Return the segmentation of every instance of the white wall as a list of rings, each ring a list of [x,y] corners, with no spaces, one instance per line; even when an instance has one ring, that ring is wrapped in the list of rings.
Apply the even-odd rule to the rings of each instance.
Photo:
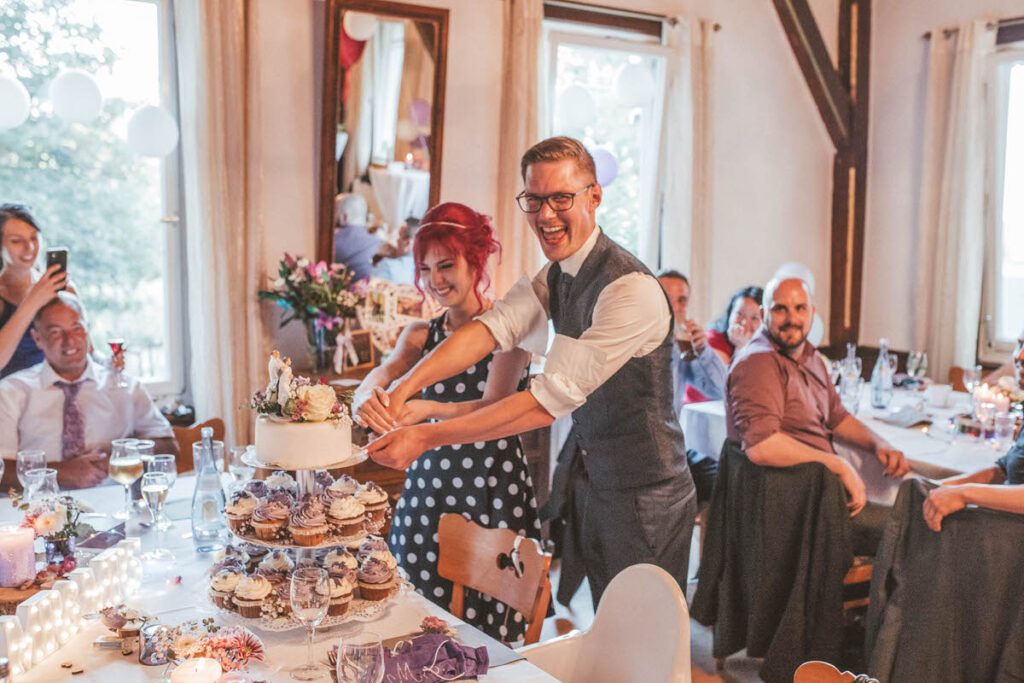
[[[630,9],[711,19],[723,26],[714,36],[712,202],[711,282],[693,284],[709,292],[710,310],[695,312],[705,319],[718,314],[732,292],[745,284],[764,283],[781,261],[798,260],[808,264],[816,275],[822,315],[827,321],[829,221],[832,148],[771,3],[747,0],[618,0]],[[261,65],[252,82],[258,93],[256,141],[262,151],[264,196],[258,198],[256,219],[265,226],[265,264],[272,273],[283,250],[311,254],[315,245],[317,176],[316,134],[319,112],[314,102],[319,59],[314,46],[314,23],[320,18],[321,0],[260,0],[254,4],[254,39]],[[502,0],[419,0],[421,4],[451,8],[441,196],[493,213],[497,195],[496,151],[501,87]],[[293,356],[302,354],[301,336],[296,329],[283,335],[274,329],[271,340]],[[817,15],[830,17],[832,0],[814,0]],[[826,41],[834,43],[834,35],[825,30]]]
[[[861,331],[861,343],[872,343],[884,335],[897,348],[910,349],[916,311],[914,296],[917,268],[917,202],[920,180],[928,46],[921,34],[929,30],[952,27],[975,18],[1006,18],[1024,15],[1024,3],[1018,0],[888,0],[874,3],[874,25],[872,39],[872,61],[866,242]]]

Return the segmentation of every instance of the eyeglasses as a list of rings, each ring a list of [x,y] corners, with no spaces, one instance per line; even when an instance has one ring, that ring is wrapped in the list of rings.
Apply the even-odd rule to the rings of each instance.
[[[594,182],[574,193],[567,193],[563,192],[546,195],[536,195],[523,192],[515,197],[517,203],[522,211],[528,213],[538,213],[546,202],[554,212],[567,211],[573,207],[575,198],[593,187]]]

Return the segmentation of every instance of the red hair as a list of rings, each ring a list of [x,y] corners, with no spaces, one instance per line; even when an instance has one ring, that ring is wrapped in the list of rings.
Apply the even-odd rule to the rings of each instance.
[[[486,270],[487,261],[491,254],[500,252],[501,246],[494,236],[494,230],[489,217],[479,213],[464,204],[449,202],[434,206],[423,217],[414,239],[413,252],[416,265],[415,282],[418,289],[423,292],[419,269],[429,248],[438,246],[454,254],[463,256],[474,274],[473,288],[478,301],[481,302],[481,289],[486,289],[490,283]]]

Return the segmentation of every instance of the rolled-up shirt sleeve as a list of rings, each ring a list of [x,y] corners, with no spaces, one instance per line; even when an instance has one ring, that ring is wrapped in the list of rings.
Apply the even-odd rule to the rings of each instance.
[[[681,360],[681,365],[686,367],[685,381],[691,384],[707,398],[711,400],[723,399],[727,374],[727,369],[723,361],[710,346],[705,346],[702,352],[695,358],[691,360]]]
[[[495,302],[491,309],[476,318],[489,329],[502,352],[515,348],[520,348],[530,353],[544,355],[547,349],[548,323],[546,277],[547,269],[551,266],[546,266],[532,281],[525,276],[515,283],[503,297]]]
[[[735,431],[745,451],[781,431],[785,407],[785,378],[772,354],[758,353],[747,357],[733,367],[729,373],[727,397]]]
[[[612,282],[599,295],[592,316],[592,324],[576,339],[557,334],[548,354],[543,375],[537,377],[531,382],[530,391],[546,411],[556,418],[569,413],[585,403],[587,396],[609,379],[631,358],[648,354],[663,342],[671,325],[671,315],[666,298],[658,282],[652,276],[640,273],[631,273]]]

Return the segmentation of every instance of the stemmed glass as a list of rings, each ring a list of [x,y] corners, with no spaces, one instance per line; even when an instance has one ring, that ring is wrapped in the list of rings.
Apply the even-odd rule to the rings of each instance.
[[[301,567],[292,572],[290,588],[290,601],[294,617],[307,628],[307,662],[291,671],[291,678],[298,680],[314,680],[321,677],[326,672],[313,660],[313,642],[315,627],[325,618],[329,606],[330,596],[327,571],[316,567]]]
[[[111,366],[115,376],[115,385],[119,388],[127,388],[128,384],[125,374],[125,354],[127,349],[127,345],[124,339],[120,338],[108,339],[108,345],[112,351]]]
[[[34,449],[25,449],[17,452],[16,459],[16,473],[23,490],[27,492],[28,482],[26,475],[30,470],[46,468],[47,464],[46,455],[45,451]]]
[[[173,553],[163,547],[162,533],[164,526],[159,522],[163,515],[163,507],[169,490],[173,483],[171,477],[165,472],[156,471],[143,474],[142,479],[142,494],[149,507],[151,518],[151,525],[156,527],[155,540],[156,549],[143,554],[142,558],[147,561],[154,562],[174,559]]]
[[[109,476],[124,487],[125,495],[124,509],[113,514],[113,518],[126,520],[131,517],[132,504],[131,499],[131,485],[142,476],[144,468],[142,458],[135,449],[136,439],[129,444],[124,444],[122,448],[113,447],[108,467]]]
[[[36,502],[37,500],[57,496],[60,491],[57,480],[57,469],[49,468],[44,467],[28,470],[25,474],[27,499],[31,502]]]
[[[973,395],[974,390],[979,386],[981,379],[981,373],[982,369],[981,365],[976,365],[970,368],[965,368],[963,374],[963,382],[966,390],[969,394]]]
[[[232,486],[236,488],[243,486],[254,477],[255,467],[244,462],[244,456],[252,446],[248,445],[242,446],[234,446],[229,449],[228,455],[227,468],[232,480]]]
[[[173,487],[177,477],[177,460],[173,454],[148,455],[144,460],[146,474],[155,473],[163,474],[167,480],[168,490]],[[161,509],[153,516],[152,523],[158,526],[161,531],[170,527],[172,522],[163,511],[161,502]],[[143,475],[143,487],[146,480]],[[150,507],[151,515],[154,511]]]
[[[338,645],[336,670],[338,683],[380,683],[384,676],[384,659],[382,643],[378,634],[368,631],[364,631],[351,637],[343,639]]]

